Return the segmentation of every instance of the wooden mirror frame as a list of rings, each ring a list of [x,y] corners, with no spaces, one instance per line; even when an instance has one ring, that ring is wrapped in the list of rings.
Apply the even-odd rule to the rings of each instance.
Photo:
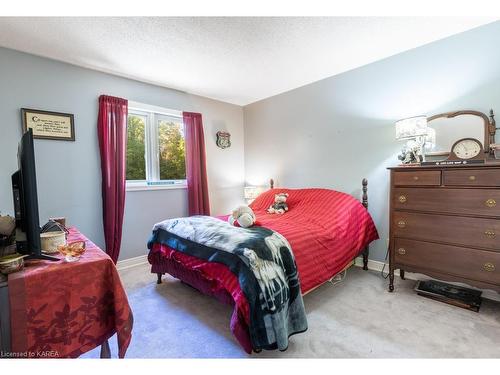
[[[483,145],[484,153],[489,154],[493,152],[490,149],[490,145],[495,143],[496,124],[495,122],[493,110],[491,108],[489,117],[485,114],[481,112],[472,110],[465,110],[450,112],[443,113],[431,116],[427,119],[428,123],[436,119],[441,118],[453,118],[457,116],[464,115],[474,115],[482,118],[484,122],[484,138]]]

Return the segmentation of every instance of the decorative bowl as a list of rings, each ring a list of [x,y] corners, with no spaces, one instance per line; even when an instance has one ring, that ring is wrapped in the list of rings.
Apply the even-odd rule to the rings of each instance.
[[[0,272],[6,275],[12,273],[23,270],[24,265],[24,261],[23,259],[25,256],[15,253],[17,254],[13,254],[0,258]]]
[[[65,232],[61,231],[54,231],[52,232],[45,232],[40,234],[41,242],[41,250],[49,254],[58,253],[58,245],[66,245],[66,237]]]
[[[60,245],[58,246],[58,250],[61,254],[65,256],[65,260],[68,262],[73,262],[79,260],[80,256],[85,252],[86,246],[85,241],[75,241],[69,243],[65,245]]]

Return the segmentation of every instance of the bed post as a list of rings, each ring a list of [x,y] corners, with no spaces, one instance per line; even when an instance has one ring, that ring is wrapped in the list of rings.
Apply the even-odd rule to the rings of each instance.
[[[274,180],[271,178],[269,182],[270,184],[270,189],[273,189],[274,187]]]
[[[366,178],[363,178],[362,183],[362,203],[364,207],[368,210],[368,201],[367,188],[368,182]],[[363,270],[368,270],[368,264],[369,248],[369,244],[368,246],[367,244],[362,253],[363,259]]]
[[[162,282],[162,275],[164,274],[160,273],[157,273],[157,284],[161,284]]]

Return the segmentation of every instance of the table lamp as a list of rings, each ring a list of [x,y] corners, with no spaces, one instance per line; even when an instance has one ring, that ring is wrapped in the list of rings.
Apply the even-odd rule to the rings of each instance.
[[[251,203],[263,190],[262,187],[254,186],[247,186],[245,187],[244,188],[244,197],[247,202],[247,203]]]

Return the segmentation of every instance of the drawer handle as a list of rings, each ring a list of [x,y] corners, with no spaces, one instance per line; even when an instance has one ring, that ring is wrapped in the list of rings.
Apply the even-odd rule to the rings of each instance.
[[[483,265],[483,269],[488,272],[492,272],[495,271],[495,265],[492,263],[488,262]]]
[[[470,182],[471,181],[475,181],[476,180],[476,176],[472,175],[470,176],[469,177]]]
[[[406,252],[405,248],[400,248],[397,250],[398,254],[403,255],[407,254],[406,253]]]
[[[419,178],[418,176],[414,176],[413,179],[414,180],[416,181],[420,179]]]
[[[496,200],[494,199],[488,199],[485,201],[485,205],[490,208],[492,208],[496,206]]]
[[[496,234],[493,230],[486,230],[484,233],[487,237],[492,238],[493,238],[497,235]]]
[[[407,197],[404,195],[400,195],[398,198],[399,202],[401,203],[405,203],[407,201]]]
[[[397,226],[400,228],[405,228],[406,226],[406,222],[404,220],[400,220],[397,222]]]

